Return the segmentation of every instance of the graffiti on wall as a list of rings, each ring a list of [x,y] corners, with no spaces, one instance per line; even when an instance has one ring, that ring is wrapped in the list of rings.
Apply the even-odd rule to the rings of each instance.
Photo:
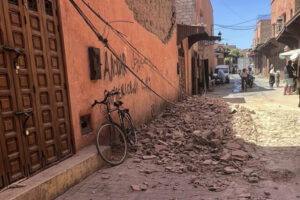
[[[112,55],[107,52],[104,52],[104,61],[103,76],[104,80],[109,80],[107,81],[113,82],[118,78],[126,77],[130,75],[131,76],[130,74],[124,65],[117,59]],[[132,64],[132,69],[145,83],[151,87],[151,78],[149,74],[147,73],[142,73],[143,75],[142,74],[138,72],[142,72],[144,68],[144,65],[148,65],[148,61],[144,58],[133,53],[132,56],[133,63]],[[129,80],[114,86],[114,89],[119,89],[122,95],[123,96],[127,95],[136,94],[137,93],[139,89],[145,90],[148,88],[138,81],[139,80],[133,79],[135,80]],[[125,64],[126,62],[126,58],[124,52],[120,57]]]
[[[108,54],[109,53],[105,52],[104,73],[103,71],[104,76],[104,80],[114,81],[112,80],[116,77],[120,77],[122,76],[124,77],[127,73],[125,66],[117,59],[112,56],[114,55],[110,55],[110,61],[108,55]],[[124,54],[123,54],[120,56],[123,62],[126,63],[126,59]]]
[[[133,80],[135,81],[131,81],[124,83],[123,83],[119,85],[114,87],[113,89],[118,89],[121,93],[122,96],[133,94],[136,94],[138,89],[139,84],[138,84],[137,80]]]

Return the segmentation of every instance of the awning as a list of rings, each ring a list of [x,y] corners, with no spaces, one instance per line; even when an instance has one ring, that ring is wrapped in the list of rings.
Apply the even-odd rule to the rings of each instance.
[[[205,26],[201,25],[190,25],[178,24],[177,27],[177,45],[179,45],[182,40],[186,38],[188,38],[189,46],[189,48],[195,43],[199,41],[204,41],[202,40],[210,41],[221,40],[221,37],[219,36],[209,36],[207,32],[205,30]]]
[[[258,51],[263,51],[268,50],[272,48],[276,48],[277,46],[276,42],[277,44],[277,42],[275,38],[271,38],[269,39],[264,43],[260,45],[255,49]]]
[[[278,41],[287,45],[291,48],[299,48],[298,45],[298,43],[300,39],[299,35],[300,33],[299,27],[300,21],[300,10],[298,10],[295,14],[286,24],[278,35],[276,39]]]
[[[294,60],[298,58],[300,54],[300,49],[297,49],[293,50],[285,52],[279,54],[280,59],[287,59]]]
[[[181,41],[188,37],[192,36],[193,35],[202,34],[206,34],[205,27],[200,25],[193,25],[177,24],[177,45],[179,45]]]

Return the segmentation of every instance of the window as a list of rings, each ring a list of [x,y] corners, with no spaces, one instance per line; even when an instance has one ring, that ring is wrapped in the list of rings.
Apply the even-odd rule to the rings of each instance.
[[[290,18],[294,17],[293,16],[293,9],[291,9],[290,12]]]
[[[200,15],[199,19],[199,23],[202,24],[203,22],[203,16]]]

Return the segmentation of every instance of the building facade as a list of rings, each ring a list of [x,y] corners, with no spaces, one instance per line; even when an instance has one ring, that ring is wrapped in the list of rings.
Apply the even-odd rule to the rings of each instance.
[[[125,106],[128,107],[136,125],[145,122],[159,112],[166,102],[157,96],[140,82],[134,76],[99,40],[70,2],[63,0],[6,0],[0,2],[0,156],[0,188],[25,177],[31,176],[44,169],[71,156],[78,150],[90,144],[94,143],[96,130],[104,120],[104,114],[100,108],[90,109],[91,105],[95,99],[102,100],[104,90],[120,89]],[[179,76],[177,68],[178,55],[176,38],[175,7],[175,2],[162,0],[154,1],[141,0],[143,1],[123,0],[113,4],[110,0],[86,1],[90,7],[117,30],[117,35],[105,24],[81,1],[75,0],[75,2],[119,56],[139,78],[156,92],[169,101],[177,101],[179,90]]]
[[[276,33],[276,39],[277,41],[282,43],[286,46],[285,51],[291,50],[288,52],[284,52],[289,54],[290,56],[285,57],[286,60],[291,60],[294,62],[293,67],[295,68],[296,72],[298,93],[299,93],[300,96],[300,69],[299,65],[300,61],[299,54],[300,56],[300,31],[299,27],[300,19],[300,0],[294,0],[290,1],[288,5],[286,5],[286,2],[276,0],[279,2],[274,1],[274,8],[285,6],[285,9],[281,11],[283,13],[277,18],[277,22],[278,26],[276,28],[277,32]],[[280,19],[281,18],[286,19],[282,21],[284,22],[279,23]],[[299,101],[299,105],[300,107],[300,103]]]
[[[215,62],[216,66],[219,65],[223,65],[225,64],[224,59],[225,59],[225,55],[224,44],[215,44],[214,46],[215,58]]]
[[[271,20],[269,19],[265,19],[263,20],[259,20],[257,23],[256,28],[254,32],[253,47],[251,48],[255,51],[252,54],[251,59],[255,67],[255,73],[258,74],[266,74],[268,70],[267,69],[267,59],[266,55],[262,52],[260,51],[260,47],[271,38]]]
[[[284,26],[287,22],[291,20],[291,19],[295,14],[300,7],[300,1],[298,0],[287,0],[289,1],[283,0],[271,0],[271,15],[272,33],[273,37],[277,37],[278,35],[282,30]]]
[[[176,0],[177,19],[176,19],[178,35],[177,40],[179,59],[179,66],[181,70],[180,81],[180,87],[182,92],[190,95],[193,94],[199,94],[208,87],[208,83],[209,75],[215,66],[214,49],[214,40],[219,39],[213,36],[213,9],[210,0]]]

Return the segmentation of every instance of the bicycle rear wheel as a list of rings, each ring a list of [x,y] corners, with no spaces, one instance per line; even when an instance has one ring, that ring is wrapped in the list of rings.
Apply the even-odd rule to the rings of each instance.
[[[118,165],[122,163],[125,159],[127,154],[127,145],[126,138],[123,132],[120,127],[116,124],[109,122],[105,122],[107,123],[102,124],[97,133],[96,138],[96,146],[99,153],[99,154],[104,161],[112,165]],[[107,150],[108,147],[108,152]]]
[[[125,133],[127,140],[128,141],[130,145],[135,146],[137,145],[137,137],[135,127],[134,127],[132,119],[129,113],[128,112],[124,112],[123,122],[124,124]]]

